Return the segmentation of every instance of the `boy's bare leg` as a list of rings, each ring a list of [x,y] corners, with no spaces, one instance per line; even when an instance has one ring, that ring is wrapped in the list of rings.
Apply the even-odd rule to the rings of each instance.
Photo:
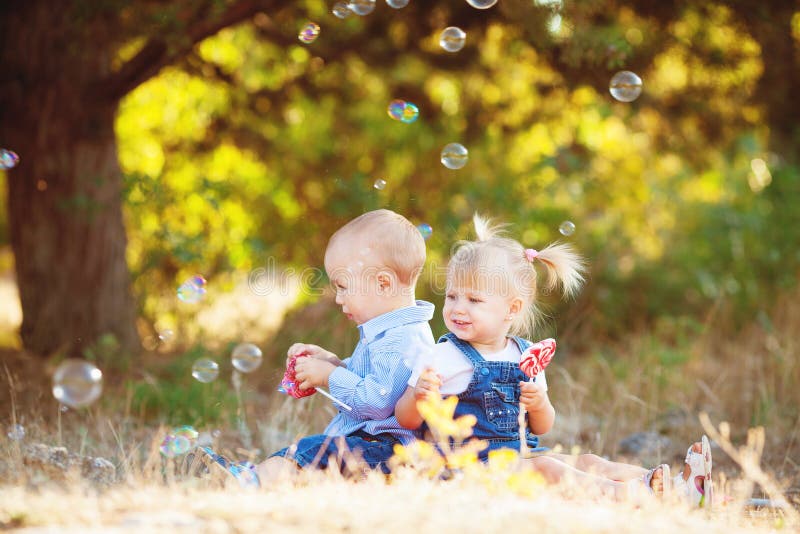
[[[267,459],[259,464],[256,468],[260,484],[262,488],[268,487],[272,484],[291,480],[297,475],[299,468],[295,462],[279,456],[275,456]]]
[[[644,477],[648,473],[648,469],[634,465],[611,461],[594,454],[568,455],[556,453],[546,455],[568,464],[578,470],[597,475],[606,478],[618,481],[626,481]]]

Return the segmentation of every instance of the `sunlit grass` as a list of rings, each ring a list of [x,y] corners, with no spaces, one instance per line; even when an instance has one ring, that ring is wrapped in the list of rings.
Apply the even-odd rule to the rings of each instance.
[[[672,439],[672,446],[654,458],[631,458],[632,463],[669,462],[677,469],[687,445],[709,429],[699,422],[698,413],[709,412],[713,426],[729,420],[727,435],[734,444],[744,444],[754,434],[749,427],[764,426],[760,440],[736,452],[746,465],[734,463],[723,449],[715,448],[715,476],[720,492],[733,500],[711,512],[659,502],[620,503],[575,489],[574,485],[546,486],[534,477],[515,475],[513,458],[497,459],[485,469],[463,457],[453,459],[465,473],[445,482],[431,475],[430,465],[401,469],[389,480],[375,474],[358,483],[330,473],[311,474],[296,485],[282,484],[257,492],[210,488],[198,480],[180,480],[173,463],[162,459],[157,447],[172,425],[192,424],[212,438],[213,447],[234,458],[259,460],[301,436],[322,431],[334,410],[319,396],[298,401],[275,392],[286,348],[295,340],[321,343],[344,356],[356,342],[352,329],[327,300],[290,314],[277,334],[265,346],[265,364],[244,379],[241,407],[231,383],[226,341],[152,353],[125,371],[109,371],[103,398],[88,410],[60,412],[49,391],[48,369],[36,358],[9,351],[3,358],[8,370],[0,369],[0,399],[4,409],[0,439],[0,527],[48,526],[132,530],[170,529],[259,531],[265,528],[311,528],[324,531],[408,530],[485,532],[536,527],[557,531],[674,532],[680,530],[715,532],[793,531],[793,516],[774,512],[742,513],[741,503],[751,495],[762,496],[765,483],[773,494],[796,495],[800,479],[798,463],[798,346],[794,334],[800,322],[796,296],[790,295],[773,305],[773,312],[734,334],[720,309],[709,315],[705,324],[684,320],[662,320],[649,332],[630,336],[620,343],[594,343],[589,354],[571,354],[567,343],[547,376],[558,415],[555,430],[542,438],[545,444],[618,458],[618,442],[633,431],[654,430]],[[80,479],[50,480],[23,462],[23,448],[32,443],[58,444],[77,454],[107,458],[117,467],[118,482],[108,488],[92,488]],[[193,382],[188,367],[198,354],[217,355],[223,372],[214,384]],[[5,427],[13,423],[23,424],[27,434],[22,442],[8,440]]]

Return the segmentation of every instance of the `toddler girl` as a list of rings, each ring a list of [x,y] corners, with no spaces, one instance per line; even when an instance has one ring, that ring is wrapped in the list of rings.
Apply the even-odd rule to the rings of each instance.
[[[525,436],[527,446],[537,451],[539,435],[547,432],[553,427],[555,412],[547,393],[547,382],[543,370],[532,382],[520,369],[520,356],[532,343],[525,338],[533,334],[539,315],[536,304],[537,282],[536,263],[545,268],[544,291],[550,292],[560,285],[566,297],[574,295],[583,283],[584,263],[568,244],[553,244],[540,251],[525,248],[516,241],[500,234],[500,230],[476,214],[474,220],[478,240],[461,242],[449,263],[443,317],[449,332],[441,337],[433,351],[420,357],[415,365],[406,391],[396,407],[395,414],[400,424],[406,428],[421,429],[423,421],[416,405],[417,401],[429,395],[458,395],[455,417],[471,414],[477,418],[473,436],[489,444],[479,457],[485,461],[491,450],[506,448],[520,450],[519,410],[521,405],[527,410]],[[576,457],[550,453],[525,460],[551,482],[557,482],[569,473],[580,483],[621,497],[643,484],[659,493],[668,493],[674,484],[666,464],[650,469],[609,461],[595,455],[586,454]],[[705,440],[689,448],[687,466],[694,464],[683,477],[677,476],[675,482],[681,482],[700,472],[704,481],[710,481],[710,453]],[[687,494],[693,484],[682,484]],[[698,456],[708,460],[700,462]]]

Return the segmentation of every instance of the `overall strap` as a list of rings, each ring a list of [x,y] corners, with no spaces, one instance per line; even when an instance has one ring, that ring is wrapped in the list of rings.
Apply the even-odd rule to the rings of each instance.
[[[448,333],[440,337],[436,343],[440,343],[444,341],[448,341],[454,344],[470,361],[474,366],[481,363],[485,363],[485,360],[476,349],[475,349],[467,342],[461,340],[454,334],[448,331]]]
[[[528,340],[518,336],[513,336],[512,338],[516,343],[521,353],[523,352],[533,344],[532,342]]]

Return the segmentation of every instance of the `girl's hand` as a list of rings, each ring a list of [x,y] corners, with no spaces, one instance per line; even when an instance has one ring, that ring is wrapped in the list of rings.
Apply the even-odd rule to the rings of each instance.
[[[341,365],[341,359],[333,353],[313,344],[295,343],[287,350],[287,364],[292,357],[301,354],[307,354],[309,357],[326,361],[336,366]]]
[[[414,389],[414,394],[415,400],[423,400],[433,395],[437,396],[440,395],[439,390],[441,386],[442,382],[441,378],[432,367],[427,367],[420,376]]]
[[[313,357],[303,357],[297,359],[295,365],[295,375],[297,380],[297,384],[300,389],[307,389],[313,387],[328,387],[328,379],[331,373],[336,369],[335,365],[324,359]]]
[[[542,385],[536,382],[526,382],[520,382],[521,393],[520,391],[520,402],[530,414],[541,411],[551,404],[546,391]]]

